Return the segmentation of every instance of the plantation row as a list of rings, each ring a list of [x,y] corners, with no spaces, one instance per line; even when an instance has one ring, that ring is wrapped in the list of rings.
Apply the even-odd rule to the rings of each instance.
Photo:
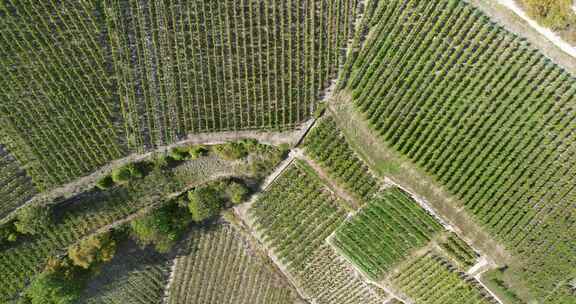
[[[357,1],[334,0],[282,1],[191,1],[169,0],[157,1],[121,0],[106,0],[106,11],[115,70],[118,75],[119,94],[129,143],[132,148],[141,149],[172,142],[190,133],[248,129],[270,129],[289,128],[307,119],[314,110],[315,101],[331,79],[335,77],[352,28],[352,19],[356,11]]]
[[[576,260],[565,258],[574,254],[569,244],[574,244],[574,214],[565,211],[574,209],[574,175],[576,155],[571,148],[575,121],[572,105],[576,91],[575,79],[532,48],[522,39],[491,23],[487,17],[463,1],[438,1],[392,0],[381,4],[374,13],[381,21],[373,24],[372,33],[350,66],[346,89],[352,93],[353,102],[384,141],[421,166],[461,200],[475,218],[519,256],[526,257],[525,278],[531,282],[540,299],[553,289],[555,284],[576,276]]]
[[[466,303],[467,304],[494,304],[498,303],[475,279],[468,277],[464,274],[458,272],[451,264],[439,257],[427,253],[423,256],[414,259],[399,268],[399,273],[391,276],[390,280],[396,289],[416,303],[428,304],[429,303],[458,304]]]
[[[359,9],[357,0],[257,1],[108,0],[95,2],[25,1],[7,0],[0,5],[0,50],[4,55],[0,60],[0,102],[1,141],[25,167],[39,189],[46,190],[67,183],[133,151],[140,152],[184,138],[190,133],[254,129],[274,130],[292,128],[310,117],[316,103],[343,63],[346,45],[352,33],[354,17]]]
[[[386,297],[384,291],[380,292],[374,287],[365,283],[337,253],[326,243],[326,239],[345,219],[344,203],[337,198],[310,172],[310,168],[303,163],[297,162],[286,169],[282,174],[262,195],[249,210],[250,217],[265,243],[273,251],[274,255],[287,269],[290,275],[295,278],[300,288],[317,303],[328,303],[332,304],[343,303],[382,303]]]
[[[461,239],[454,233],[450,233],[445,241],[439,243],[439,245],[448,256],[460,265],[466,268],[468,268],[474,265],[478,256],[476,252],[465,242]]]
[[[0,301],[7,301],[12,298],[23,289],[27,281],[35,276],[42,268],[47,258],[58,254],[79,240],[92,234],[98,230],[125,219],[148,207],[159,204],[168,199],[167,195],[181,191],[191,184],[201,182],[225,175],[239,168],[225,166],[221,168],[216,166],[206,167],[203,159],[197,159],[186,163],[173,169],[172,172],[165,171],[161,172],[154,171],[143,178],[125,186],[119,187],[106,191],[96,191],[80,194],[54,207],[54,221],[44,228],[42,234],[27,237],[5,248],[0,248],[0,270],[6,283],[0,285]],[[199,176],[195,174],[187,174],[183,171],[198,169],[189,163],[198,163],[206,168],[211,176]]]
[[[232,303],[236,304],[249,303],[280,303],[294,303],[294,296],[283,280],[269,269],[261,259],[253,254],[243,238],[233,227],[224,224],[195,230],[191,234],[180,249],[177,257],[173,282],[171,283],[168,303],[178,304],[183,303]]]
[[[443,230],[442,226],[407,194],[398,188],[391,188],[382,193],[379,197],[373,200],[337,229],[335,234],[331,241],[343,254],[373,280],[378,280],[398,263],[405,259],[413,250],[424,246],[439,232]]]
[[[353,194],[364,201],[368,201],[379,189],[379,183],[371,174],[367,166],[354,152],[344,136],[339,130],[333,118],[326,117],[321,120],[317,124],[306,137],[305,142],[306,152],[313,160],[317,162],[347,191]]]
[[[124,154],[120,138],[113,121],[113,110],[117,107],[106,56],[107,51],[101,40],[106,33],[95,2],[71,1],[60,3],[52,1],[7,0],[0,7],[0,51],[3,55],[0,60],[0,121],[2,126],[3,142],[20,162],[25,165],[36,186],[42,190],[70,181],[76,177],[84,175]]]
[[[91,304],[140,304],[161,303],[164,295],[164,290],[167,283],[170,270],[170,260],[168,255],[162,255],[155,253],[149,253],[142,249],[119,252],[112,261],[110,265],[105,265],[85,292],[80,303]],[[135,243],[130,246],[137,246]]]
[[[36,194],[36,190],[31,180],[25,171],[21,168],[19,164],[9,152],[0,143],[0,218],[3,218],[4,216],[20,206]]]

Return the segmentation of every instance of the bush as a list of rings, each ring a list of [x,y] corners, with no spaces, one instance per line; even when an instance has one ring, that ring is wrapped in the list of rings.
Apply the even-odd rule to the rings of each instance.
[[[68,249],[68,255],[74,265],[79,266],[85,269],[88,269],[93,266],[97,266],[98,264],[110,261],[113,258],[116,251],[116,243],[109,232],[99,235],[93,236],[73,246]]]
[[[221,144],[214,147],[214,152],[221,158],[225,160],[235,160],[243,158],[247,156],[248,152],[244,144],[240,143],[227,143],[225,144]]]
[[[112,175],[112,179],[116,184],[120,184],[120,185],[129,183],[131,180],[143,177],[143,173],[136,165],[132,164],[128,164],[128,165],[113,170]]]
[[[232,181],[227,187],[226,189],[226,193],[230,201],[234,204],[238,204],[244,201],[244,200],[249,192],[248,188],[244,185],[237,182]]]
[[[153,245],[157,251],[162,253],[168,251],[184,231],[190,223],[190,218],[175,202],[153,211],[149,214],[141,218],[135,220],[131,222],[130,226],[134,236],[141,245]]]
[[[16,216],[16,220],[14,224],[17,231],[23,234],[29,234],[33,235],[38,234],[44,231],[52,222],[52,214],[51,210],[49,206],[41,205],[43,206],[28,206],[21,209]]]
[[[18,302],[20,304],[64,304],[75,303],[80,297],[83,288],[85,284],[85,280],[79,276],[79,272],[65,260],[63,261],[54,258],[49,260],[45,270],[33,280],[23,293]]]
[[[522,3],[528,15],[529,15],[542,25],[550,28],[554,30],[562,30],[576,24],[576,16],[571,7],[574,0],[521,0]]]
[[[18,237],[18,232],[14,224],[14,222],[9,222],[0,227],[0,246],[2,246],[16,241]]]
[[[187,148],[183,148],[178,147],[174,148],[169,152],[169,156],[173,159],[177,161],[182,161],[190,158],[190,156],[189,152]]]
[[[208,150],[205,146],[201,145],[194,145],[190,147],[189,148],[188,152],[189,154],[191,159],[197,159],[202,156],[204,156],[208,154]]]
[[[97,181],[96,186],[98,188],[102,190],[106,190],[111,188],[114,186],[114,182],[113,178],[109,175],[103,177]]]
[[[205,220],[215,216],[219,213],[223,206],[223,201],[219,192],[215,189],[209,186],[203,186],[205,187],[200,187],[188,192],[188,196],[189,200],[188,208],[192,216],[192,219],[196,222],[201,222]]]

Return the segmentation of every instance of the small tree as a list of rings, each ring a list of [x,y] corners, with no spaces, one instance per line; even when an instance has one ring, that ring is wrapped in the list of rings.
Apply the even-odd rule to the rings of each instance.
[[[214,151],[219,157],[225,160],[235,160],[243,158],[247,156],[248,152],[243,144],[239,143],[225,143],[227,144],[222,144],[215,146]]]
[[[189,148],[188,152],[189,154],[191,159],[197,159],[202,156],[204,156],[208,154],[208,150],[205,146],[201,145],[194,145],[190,147]]]
[[[147,215],[131,222],[130,226],[132,230],[133,234],[141,245],[154,245],[155,249],[160,252],[167,252],[190,223],[190,217],[184,212],[180,208],[176,202],[174,202],[164,207],[154,211]]]
[[[68,249],[68,254],[74,265],[87,269],[93,266],[101,263],[110,261],[113,257],[116,251],[116,243],[109,232],[99,235],[93,236],[73,246]]]
[[[218,191],[208,186],[200,187],[193,190],[188,193],[189,202],[188,207],[194,221],[196,222],[200,222],[217,215],[220,211],[223,205],[221,197]]]
[[[60,260],[56,258],[50,258],[44,271],[37,276],[30,284],[23,293],[18,302],[20,304],[65,304],[74,303],[80,299],[81,292],[85,283],[85,279],[81,277],[80,273],[75,267],[70,265],[67,260]]]
[[[178,161],[182,161],[190,158],[190,155],[188,149],[184,148],[177,147],[175,148],[174,148],[170,151],[169,156],[173,159]]]
[[[35,205],[22,208],[18,213],[14,224],[18,232],[25,234],[29,234],[34,235],[40,233],[46,229],[52,222],[52,214],[51,210],[49,206],[41,205]]]
[[[96,186],[98,188],[102,190],[106,190],[112,188],[114,185],[114,181],[112,177],[113,176],[108,175],[104,177],[103,177],[97,181]]]
[[[233,181],[227,186],[226,190],[226,194],[228,195],[230,201],[234,204],[238,204],[244,201],[244,200],[249,192],[248,188],[242,184]]]
[[[129,183],[131,180],[143,177],[143,173],[136,165],[132,164],[128,164],[128,165],[113,170],[112,175],[112,179],[116,184],[120,184],[120,185]]]

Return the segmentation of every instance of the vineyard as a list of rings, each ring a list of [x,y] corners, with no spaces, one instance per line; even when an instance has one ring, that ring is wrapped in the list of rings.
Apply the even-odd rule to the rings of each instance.
[[[412,251],[428,244],[443,227],[407,194],[398,188],[392,188],[386,190],[337,229],[331,241],[336,247],[341,252],[373,280],[378,280],[395,265],[405,259]]]
[[[0,66],[0,126],[0,140],[27,169],[35,184],[42,190],[65,183],[90,172],[114,159],[121,157],[125,151],[113,113],[118,106],[107,53],[109,52],[103,38],[107,32],[101,12],[95,2],[79,1],[21,1],[7,0],[0,7],[0,45],[2,56]]]
[[[346,191],[355,195],[361,200],[365,202],[369,200],[379,189],[379,183],[371,174],[368,168],[358,156],[353,151],[346,139],[340,131],[331,117],[325,117],[315,126],[307,136],[305,140],[305,146],[307,154],[316,162],[320,164]]]
[[[80,194],[62,203],[56,207],[55,215],[56,220],[46,228],[44,233],[21,241],[7,248],[0,248],[0,272],[5,280],[5,284],[0,285],[0,301],[6,301],[12,298],[26,285],[27,281],[40,271],[47,258],[65,251],[67,247],[99,230],[131,217],[146,209],[159,204],[168,200],[168,195],[184,190],[192,183],[199,183],[219,177],[233,174],[236,166],[206,167],[203,159],[197,159],[183,164],[173,169],[173,175],[166,172],[162,174],[150,174],[141,180],[126,187],[116,188],[106,192],[92,192]],[[199,169],[191,163],[199,163],[210,175],[185,174],[186,171]]]
[[[29,199],[36,194],[36,190],[31,180],[10,153],[0,144],[0,196],[1,200],[0,205],[0,218],[2,218],[8,213],[19,207]]]
[[[469,268],[475,264],[478,257],[476,252],[465,242],[461,239],[454,233],[450,233],[444,242],[440,242],[439,245],[446,254],[459,265],[465,268]]]
[[[349,78],[340,82],[356,107],[385,142],[423,168],[458,198],[474,218],[525,262],[525,278],[542,299],[558,283],[576,276],[574,256],[574,194],[573,180],[576,156],[573,152],[575,79],[518,37],[491,22],[484,14],[464,2],[444,0],[431,2],[403,0],[393,0],[371,5],[363,24],[371,30],[361,48],[347,65]]]
[[[431,303],[458,304],[464,303],[475,304],[494,304],[498,303],[475,279],[467,277],[465,274],[460,273],[448,262],[439,257],[427,253],[423,256],[413,259],[398,269],[399,273],[392,275],[389,279],[395,287],[414,302],[426,304]]]
[[[87,304],[138,304],[161,303],[164,295],[164,289],[167,283],[170,270],[170,256],[166,255],[162,255],[144,250],[138,249],[120,251],[111,265],[107,265],[90,284],[81,302]],[[134,244],[128,244],[137,248]]]
[[[287,286],[283,279],[271,271],[270,267],[266,265],[262,259],[253,253],[244,239],[234,228],[227,224],[220,225],[193,231],[180,249],[176,259],[172,282],[170,287],[168,303],[176,304],[181,303],[235,303],[265,304],[272,303],[295,303],[294,294]]]
[[[276,258],[297,281],[298,286],[317,303],[356,303],[361,304],[382,303],[386,296],[384,292],[377,287],[368,284],[360,278],[344,260],[326,243],[326,239],[345,219],[344,203],[327,189],[317,178],[309,173],[312,168],[304,168],[305,164],[298,162],[289,167],[255,203],[249,210],[254,226],[268,247],[272,249]]]
[[[249,129],[279,129],[292,127],[308,118],[315,107],[315,102],[343,61],[342,54],[351,31],[351,21],[356,9],[357,1],[334,0],[330,1],[194,1],[130,1],[108,0],[105,6],[114,66],[117,72],[120,101],[128,142],[132,148],[141,149],[172,142],[191,133]]]

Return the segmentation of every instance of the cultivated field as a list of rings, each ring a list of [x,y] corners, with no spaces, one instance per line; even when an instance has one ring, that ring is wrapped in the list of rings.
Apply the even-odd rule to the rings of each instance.
[[[317,303],[382,303],[386,296],[385,292],[363,280],[346,261],[341,258],[326,242],[327,237],[345,220],[345,203],[328,190],[317,178],[305,164],[298,162],[289,167],[252,206],[249,211],[253,224],[268,248],[272,250],[274,256],[294,279],[298,288]]]
[[[4,217],[4,216],[20,206],[37,193],[37,191],[31,180],[12,155],[0,143],[0,197],[2,201],[0,203],[0,218]]]
[[[270,266],[265,264],[261,257],[257,256],[249,246],[244,238],[229,224],[220,224],[193,231],[181,247],[175,260],[174,272],[169,292],[168,303],[174,304],[185,303],[240,303],[261,304],[274,303],[295,303],[295,296],[284,280],[271,270]]]
[[[573,236],[576,231],[569,213],[574,209],[573,164],[576,160],[572,145],[574,118],[572,106],[576,90],[573,77],[532,48],[521,38],[513,35],[494,24],[479,11],[461,1],[380,1],[366,23],[371,25],[371,30],[357,56],[349,64],[348,79],[341,81],[345,91],[351,93],[351,100],[385,142],[422,167],[459,198],[469,212],[512,251],[525,262],[526,272],[523,276],[542,299],[557,284],[576,276],[573,255]]]

